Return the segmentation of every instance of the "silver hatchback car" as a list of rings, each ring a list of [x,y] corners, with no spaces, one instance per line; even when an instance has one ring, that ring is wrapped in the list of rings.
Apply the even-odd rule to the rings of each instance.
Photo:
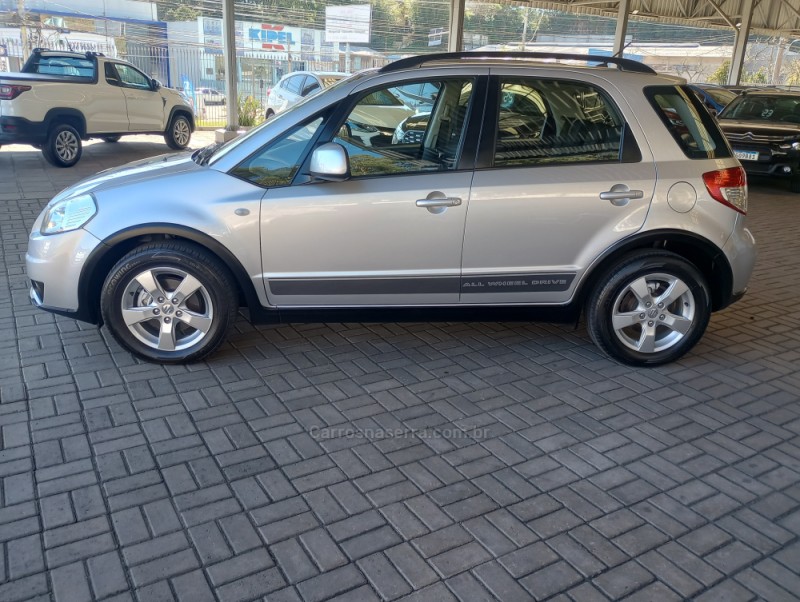
[[[575,320],[583,313],[592,340],[609,355],[631,365],[655,365],[681,358],[702,337],[712,311],[724,308],[744,294],[755,260],[755,241],[745,225],[747,190],[745,175],[710,115],[681,80],[655,74],[646,66],[625,59],[524,53],[453,53],[403,59],[382,68],[356,74],[223,146],[146,160],[100,174],[60,192],[33,225],[26,257],[31,300],[43,309],[106,326],[124,347],[146,360],[167,363],[196,361],[219,347],[243,305],[253,322],[359,321],[413,318]],[[412,123],[416,135],[397,137],[389,126],[351,119],[383,92],[424,83],[433,91],[430,107]]]

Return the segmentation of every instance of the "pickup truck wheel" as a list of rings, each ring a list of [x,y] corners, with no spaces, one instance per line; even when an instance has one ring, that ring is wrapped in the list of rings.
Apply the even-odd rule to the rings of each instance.
[[[113,135],[111,136],[106,136],[102,137],[102,140],[107,143],[114,143],[118,142],[121,138],[121,135]]]
[[[199,360],[216,350],[223,341],[236,318],[238,303],[236,283],[225,265],[202,247],[182,241],[161,241],[137,247],[122,258],[110,271],[103,286],[100,303],[103,320],[116,340],[129,351],[146,360],[161,363],[185,363]]]
[[[42,152],[45,159],[54,166],[66,168],[75,165],[81,157],[82,151],[82,144],[80,136],[77,130],[69,124],[59,124],[52,128],[49,133],[47,140],[42,147]]]
[[[703,275],[691,264],[677,254],[661,251],[644,251],[622,260],[600,279],[588,299],[586,310],[588,331],[595,344],[612,357],[629,365],[652,366],[666,363],[676,360],[692,349],[704,333],[710,318],[711,308],[709,288]]]
[[[165,134],[165,140],[167,145],[172,149],[177,150],[181,150],[187,147],[190,141],[191,135],[191,125],[188,119],[182,115],[176,115],[172,120]]]

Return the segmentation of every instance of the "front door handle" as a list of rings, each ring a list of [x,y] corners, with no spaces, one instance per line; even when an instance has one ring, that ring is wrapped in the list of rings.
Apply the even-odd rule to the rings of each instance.
[[[416,201],[416,207],[426,208],[447,207],[458,206],[462,204],[462,199],[457,197],[443,197],[445,198],[421,199]]]
[[[601,192],[598,197],[603,200],[613,201],[628,201],[632,199],[642,199],[645,193],[641,190],[630,190],[625,184],[616,184],[608,191]]]

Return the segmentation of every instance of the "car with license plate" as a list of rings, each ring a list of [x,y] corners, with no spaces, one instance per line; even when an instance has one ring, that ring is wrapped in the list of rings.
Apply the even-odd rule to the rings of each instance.
[[[744,92],[727,106],[718,116],[718,123],[733,149],[735,155],[741,162],[748,175],[776,177],[788,180],[791,192],[800,193],[800,93],[775,89]]]
[[[415,320],[585,320],[590,338],[610,357],[631,365],[656,365],[679,359],[700,341],[712,312],[726,307],[745,294],[755,259],[755,242],[746,225],[747,189],[745,174],[712,117],[680,79],[658,74],[630,59],[545,53],[443,53],[405,58],[377,69],[361,72],[279,114],[235,140],[193,152],[144,160],[96,175],[57,194],[33,224],[25,259],[31,301],[42,309],[105,326],[124,348],[150,362],[177,363],[201,360],[221,345],[242,307],[252,322]],[[431,83],[430,111],[413,137],[375,142],[349,128],[382,95]],[[388,126],[396,128],[407,118],[399,113]]]

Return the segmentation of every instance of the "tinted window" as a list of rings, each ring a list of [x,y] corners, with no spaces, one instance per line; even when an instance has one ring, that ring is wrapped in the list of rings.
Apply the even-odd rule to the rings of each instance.
[[[320,117],[295,128],[284,134],[250,157],[231,171],[232,175],[249,181],[259,186],[268,187],[288,186],[294,178],[311,141],[324,120]]]
[[[403,106],[403,103],[389,90],[379,90],[369,94],[359,102],[364,106],[370,105],[375,106]]]
[[[783,121],[796,122],[800,121],[800,96],[779,96],[744,94],[729,105],[721,116],[725,118],[758,121]]]
[[[439,82],[430,112],[416,114],[414,110],[397,101],[394,88],[385,88],[369,92],[362,97],[351,111],[333,141],[343,145],[349,153],[352,177],[448,170],[456,168],[473,87],[472,80],[455,79]],[[390,98],[396,101],[390,104],[385,100]]]
[[[313,94],[317,92],[321,89],[318,81],[311,77],[307,77],[304,84],[302,91],[302,96],[307,96]]]
[[[39,56],[37,60],[33,63],[33,68],[32,72],[41,74],[60,75],[93,78],[95,74],[95,68],[94,63],[91,59],[75,57],[43,56]]]
[[[303,82],[306,78],[305,74],[298,76],[293,76],[287,79],[284,86],[287,90],[291,92],[299,95],[301,91]]]
[[[537,79],[501,79],[494,160],[494,166],[518,166],[569,163],[619,161],[623,123],[616,108],[594,87],[580,82]]]
[[[723,106],[728,104],[737,98],[737,94],[723,88],[702,88],[707,95]]]
[[[661,119],[687,157],[697,159],[730,157],[730,151],[718,128],[699,100],[690,90],[672,86],[646,87],[645,93]]]
[[[136,69],[128,65],[120,64],[116,64],[116,68],[123,86],[140,89],[145,89],[149,90],[151,86],[150,81],[145,75]]]
[[[106,81],[111,85],[118,86],[120,85],[119,77],[112,63],[105,63],[104,69]]]

